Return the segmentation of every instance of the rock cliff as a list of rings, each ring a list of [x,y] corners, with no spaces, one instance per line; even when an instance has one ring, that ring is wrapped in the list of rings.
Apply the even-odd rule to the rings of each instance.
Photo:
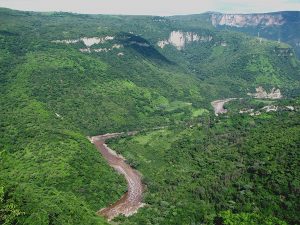
[[[227,26],[238,27],[259,26],[277,26],[282,25],[285,23],[285,19],[283,17],[280,13],[274,14],[225,14],[213,13],[211,16],[211,21],[214,27],[215,26]]]
[[[184,49],[185,45],[192,42],[207,42],[211,41],[213,37],[211,36],[206,36],[208,35],[203,36],[193,32],[192,32],[173,31],[170,34],[168,39],[166,40],[159,41],[157,44],[160,48],[164,48],[167,45],[172,45],[178,49],[179,50],[180,50]]]

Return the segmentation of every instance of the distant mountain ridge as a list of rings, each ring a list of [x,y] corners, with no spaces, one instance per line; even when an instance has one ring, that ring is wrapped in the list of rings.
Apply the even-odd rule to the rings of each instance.
[[[281,12],[264,13],[244,14],[233,14],[213,13],[209,13],[210,21],[213,26],[219,29],[226,29],[233,30],[256,36],[273,40],[277,40],[280,42],[285,42],[291,45],[295,50],[299,58],[300,55],[300,11],[283,11]]]
[[[281,13],[269,14],[217,14],[213,13],[211,16],[211,21],[214,26],[223,25],[236,27],[255,26],[278,26],[282,25],[287,22]]]
[[[97,217],[95,212],[110,205],[122,196],[126,190],[125,180],[114,172],[103,160],[86,137],[98,134],[166,128],[159,136],[147,137],[134,142],[140,144],[138,153],[123,155],[134,168],[144,164],[151,165],[151,169],[141,170],[146,184],[145,207],[133,217],[119,219],[126,224],[185,224],[201,223],[211,224],[222,210],[235,208],[240,213],[261,210],[263,218],[269,219],[269,214],[276,208],[275,216],[286,221],[300,221],[297,211],[298,177],[297,162],[299,151],[292,151],[298,143],[297,112],[289,99],[300,96],[300,63],[290,45],[255,37],[258,31],[267,38],[268,34],[276,40],[276,34],[286,28],[294,38],[283,33],[287,41],[300,38],[293,26],[298,20],[264,28],[258,25],[248,27],[212,26],[211,14],[166,17],[150,16],[93,15],[58,12],[50,13],[25,12],[0,8],[0,124],[0,224],[12,215],[2,206],[2,195],[5,204],[13,203],[22,214],[15,210],[14,224],[46,225],[51,224],[82,224],[109,225],[103,218]],[[271,100],[274,95],[290,106],[289,111],[275,113],[279,120],[265,121],[272,115],[267,114],[257,118],[238,114],[238,120],[220,120],[213,115],[211,101],[232,97],[246,99],[244,108],[235,106],[236,112],[260,109],[266,104],[271,104],[267,110],[277,109]],[[241,142],[257,124],[261,135],[265,131],[261,125],[264,121],[272,125],[263,140],[260,135],[250,136],[249,142]],[[260,139],[272,144],[255,148]],[[252,102],[251,96],[270,98]],[[237,179],[242,170],[250,174]],[[278,192],[287,200],[284,206]],[[284,186],[281,171],[286,171]],[[152,173],[161,176],[156,179],[148,174]],[[232,188],[226,188],[225,177]],[[232,165],[232,173],[224,173]],[[231,199],[241,199],[237,205]],[[246,154],[242,145],[249,148]],[[250,160],[243,166],[244,158]],[[288,158],[277,157],[279,153]],[[270,161],[274,155],[278,160]],[[279,170],[272,165],[280,165]],[[251,179],[255,176],[263,180]],[[254,94],[257,87],[259,95]],[[149,152],[144,155],[143,148]],[[272,150],[265,154],[267,148]],[[268,200],[269,206],[263,204]],[[269,188],[260,189],[263,185]]]

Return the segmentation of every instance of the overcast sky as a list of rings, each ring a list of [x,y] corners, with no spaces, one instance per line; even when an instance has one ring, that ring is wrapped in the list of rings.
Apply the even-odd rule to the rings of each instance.
[[[82,13],[101,14],[130,14],[153,15],[167,15],[192,14],[210,11],[214,11],[230,13],[242,13],[265,12],[292,10],[300,11],[300,0],[0,0],[0,7],[5,7],[14,9],[36,11],[62,11]]]

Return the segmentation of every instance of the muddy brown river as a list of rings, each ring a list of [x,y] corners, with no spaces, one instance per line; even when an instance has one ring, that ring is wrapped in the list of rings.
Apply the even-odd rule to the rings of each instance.
[[[108,139],[117,137],[122,135],[125,133],[114,133],[112,134],[108,134],[96,136],[89,138],[91,142],[95,145],[98,150],[107,161],[109,165],[124,176],[127,182],[128,190],[118,201],[107,207],[100,210],[96,213],[105,217],[109,220],[111,220],[115,217],[121,214],[127,216],[129,216],[137,212],[140,207],[143,207],[142,198],[143,190],[143,186],[139,172],[135,170],[127,164],[122,156],[117,154],[104,143]],[[134,135],[134,131],[129,133],[126,133],[126,135]]]
[[[216,117],[217,116],[220,114],[222,114],[227,113],[227,109],[224,109],[224,104],[228,102],[237,99],[235,98],[230,98],[221,100],[216,100],[212,102],[211,103],[212,107],[213,106]]]

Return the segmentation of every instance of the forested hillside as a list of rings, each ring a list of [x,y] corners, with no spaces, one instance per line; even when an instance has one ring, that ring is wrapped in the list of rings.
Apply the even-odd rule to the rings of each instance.
[[[96,211],[114,202],[126,192],[126,181],[109,166],[86,137],[111,132],[164,129],[113,142],[113,146],[134,166],[144,175],[146,187],[145,201],[148,205],[132,217],[118,219],[126,224],[174,224],[217,223],[248,218],[262,224],[270,221],[274,224],[298,223],[297,209],[299,209],[299,173],[297,165],[299,146],[299,115],[300,65],[293,48],[287,44],[254,38],[241,33],[217,29],[210,24],[206,16],[168,17],[100,15],[88,15],[65,13],[46,13],[24,12],[0,8],[0,103],[0,224],[107,224],[106,220],[96,215]],[[293,106],[293,111],[281,110],[271,115],[266,113],[257,118],[238,115],[238,103],[230,103],[229,117],[215,118],[210,101],[231,97],[246,99],[245,106],[259,109],[275,102],[254,102],[246,93],[253,93],[259,85],[266,89],[279,88],[285,99],[275,103],[287,107]]]
[[[132,218],[127,219],[123,218],[124,224],[177,224],[177,220],[184,224],[195,224],[199,221],[206,224],[298,224],[299,216],[297,212],[299,208],[299,133],[299,113],[291,112],[281,112],[279,113],[265,113],[255,117],[235,114],[228,118],[224,117],[211,119],[207,118],[195,125],[189,127],[179,126],[152,132],[143,133],[136,136],[113,141],[110,145],[120,153],[144,175],[144,181],[148,188],[144,201],[149,205]]]
[[[300,31],[299,27],[300,13],[299,11],[285,11],[281,12],[250,14],[230,14],[214,13],[206,14],[210,19],[212,24],[219,29],[229,30],[242,32],[260,38],[264,38],[287,43],[291,45],[295,50],[296,54],[300,57],[300,38],[299,40]]]

